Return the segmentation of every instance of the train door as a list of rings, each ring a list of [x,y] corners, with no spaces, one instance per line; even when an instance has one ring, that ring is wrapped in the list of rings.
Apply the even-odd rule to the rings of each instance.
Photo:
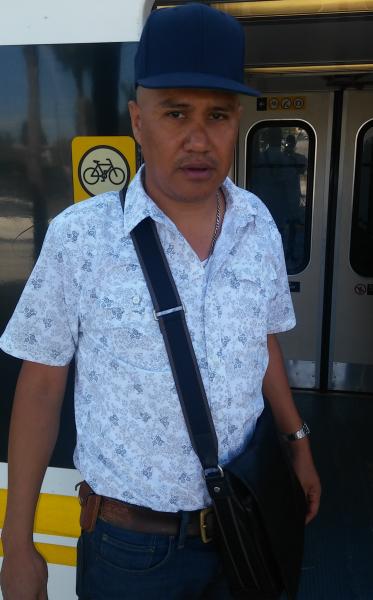
[[[262,198],[272,213],[282,235],[291,291],[297,319],[297,327],[284,335],[280,336],[291,384],[296,387],[318,388],[319,384],[324,276],[322,266],[325,260],[325,230],[327,218],[328,170],[331,137],[333,100],[330,91],[310,94],[300,94],[296,97],[284,94],[244,100],[243,120],[239,138],[238,159],[238,179],[241,186],[246,187]]]
[[[373,214],[370,198],[373,188],[372,168],[373,128],[372,94],[367,92],[339,92],[341,103],[344,94],[342,126],[335,118],[337,103],[332,92],[270,94],[260,99],[245,99],[238,149],[238,183],[262,198],[272,213],[282,236],[291,292],[297,319],[297,328],[280,336],[291,385],[295,387],[371,391],[373,379],[373,350],[369,335],[372,330],[373,275],[372,270],[372,244]],[[336,197],[331,199],[331,174],[336,177]],[[339,146],[335,139],[340,139],[341,156],[339,161]]]
[[[373,91],[351,91],[344,92],[341,138],[340,170],[336,219],[336,231],[332,299],[329,374],[329,385],[331,389],[369,392],[373,390],[373,145]]]

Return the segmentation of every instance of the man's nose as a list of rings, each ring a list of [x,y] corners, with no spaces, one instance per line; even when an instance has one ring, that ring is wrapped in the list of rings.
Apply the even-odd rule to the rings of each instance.
[[[210,149],[210,141],[207,128],[205,124],[198,121],[197,123],[196,121],[191,123],[186,134],[184,143],[184,147],[186,151],[205,152]]]

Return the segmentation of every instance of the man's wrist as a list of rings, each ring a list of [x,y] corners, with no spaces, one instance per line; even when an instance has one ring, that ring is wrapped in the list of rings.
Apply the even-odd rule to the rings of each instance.
[[[304,421],[302,425],[298,430],[290,433],[283,433],[281,434],[283,439],[288,442],[296,442],[305,438],[309,436],[310,434],[310,430],[308,426]]]
[[[3,547],[4,554],[19,552],[23,550],[28,550],[34,546],[33,539],[33,532],[24,532],[26,531],[17,532],[13,530],[8,530],[5,526],[1,534],[1,539]]]

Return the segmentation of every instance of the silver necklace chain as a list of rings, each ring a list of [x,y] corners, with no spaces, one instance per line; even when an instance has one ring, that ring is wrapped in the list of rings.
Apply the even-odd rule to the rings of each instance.
[[[220,202],[221,195],[220,194],[220,190],[218,190],[216,194],[217,204],[216,218],[214,231],[212,237],[208,258],[212,255],[220,230],[222,218],[222,208]]]

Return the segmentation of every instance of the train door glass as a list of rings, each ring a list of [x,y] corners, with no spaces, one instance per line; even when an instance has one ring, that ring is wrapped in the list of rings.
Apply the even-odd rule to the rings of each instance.
[[[354,200],[351,233],[350,260],[351,266],[356,273],[365,277],[373,277],[373,205],[371,199],[373,196],[373,121],[370,121],[360,130],[357,141],[354,192]]]
[[[310,126],[302,121],[283,120],[281,121],[269,121],[259,123],[250,130],[247,141],[246,187],[256,194],[265,202],[273,217],[282,236],[288,275],[299,273],[307,266],[310,256],[310,238],[311,232],[315,136]]]

